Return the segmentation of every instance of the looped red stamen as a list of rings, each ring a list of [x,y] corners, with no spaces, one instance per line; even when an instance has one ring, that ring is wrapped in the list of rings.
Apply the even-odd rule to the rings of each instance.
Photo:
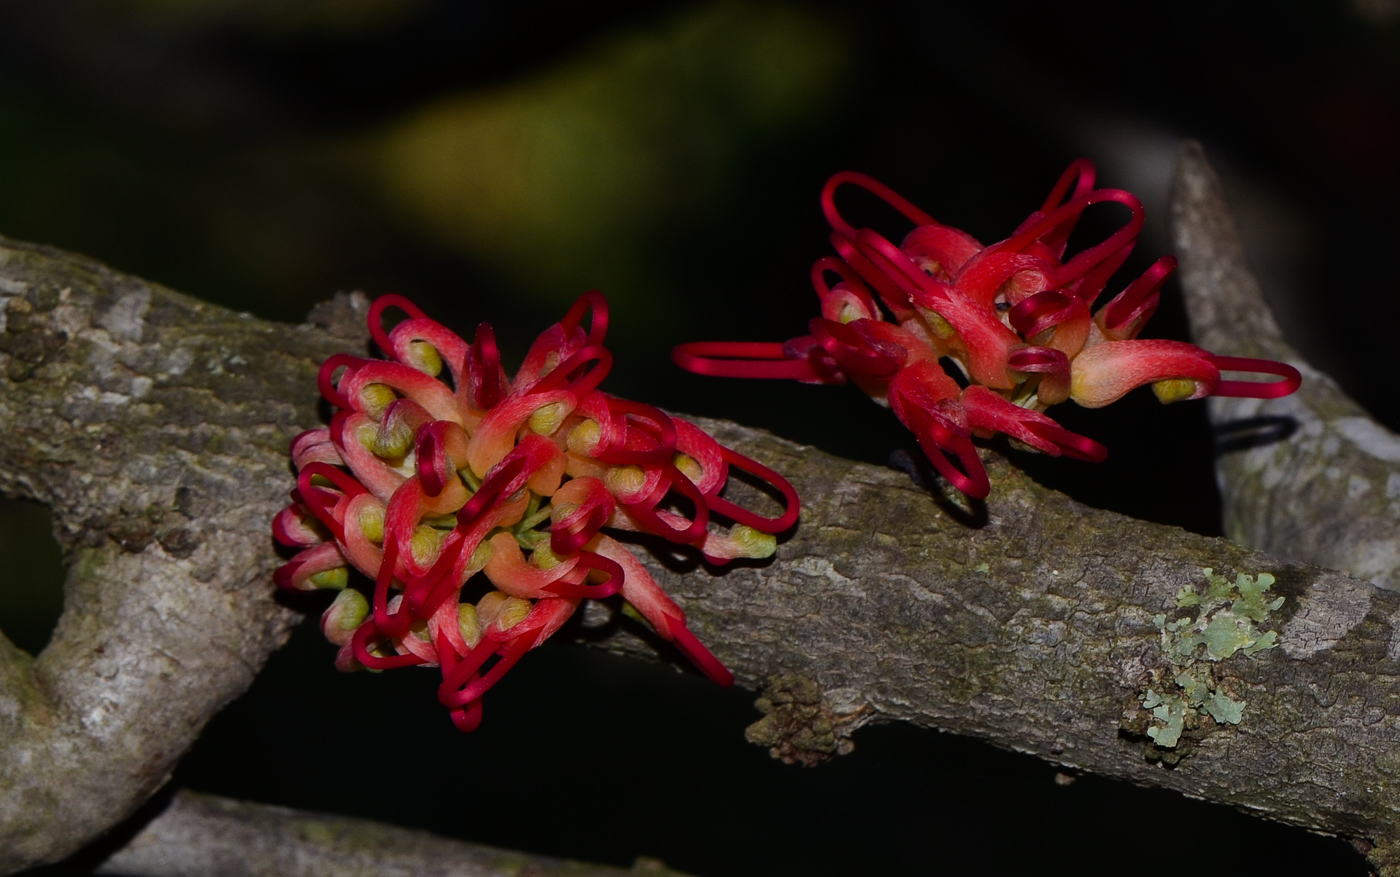
[[[1159,288],[1176,268],[1178,263],[1174,256],[1168,255],[1160,258],[1142,275],[1130,284],[1104,307],[1104,326],[1109,330],[1118,330],[1137,321],[1146,321],[1156,309]]]
[[[924,431],[914,430],[926,455],[937,471],[959,491],[974,499],[984,499],[990,494],[990,482],[970,437],[955,435],[930,415],[926,421]],[[958,466],[947,456],[950,450],[956,458]]]
[[[1075,459],[1097,463],[1103,462],[1107,457],[1108,452],[1106,447],[1096,441],[1054,425],[1031,421],[1022,423],[1027,430],[1057,446],[1064,455]]]
[[[479,699],[497,683],[535,644],[539,638],[536,630],[510,640],[501,652],[497,661],[484,675],[466,682],[465,687],[457,691],[448,691],[445,695],[443,690],[448,686],[445,679],[439,694],[440,702],[447,706],[462,706]],[[473,652],[487,645],[498,648],[498,643],[484,638],[482,642]],[[494,649],[485,656],[489,658]]]
[[[893,345],[862,335],[856,327],[861,321],[843,324],[817,317],[809,321],[809,330],[817,341],[841,366],[846,373],[878,381],[887,381],[903,367],[907,359],[907,353]]]
[[[410,666],[420,665],[426,663],[424,659],[410,653],[400,655],[384,656],[375,655],[368,650],[369,644],[375,640],[384,640],[383,635],[377,630],[373,621],[366,621],[353,634],[351,642],[354,656],[359,663],[372,670],[387,670]]]
[[[1081,197],[1093,189],[1096,176],[1096,169],[1092,161],[1084,156],[1073,161],[1062,174],[1048,195],[1040,210],[1041,214],[1048,213],[1061,205],[1066,199],[1071,183],[1075,183],[1073,195],[1068,195],[1069,200]]]
[[[547,392],[558,388],[569,382],[567,389],[576,396],[580,397],[592,392],[609,372],[612,365],[612,353],[603,347],[594,345],[581,348],[552,370],[548,374],[529,389],[529,393],[538,393]],[[582,373],[572,377],[569,376],[584,369]],[[585,368],[591,362],[593,368]]]
[[[326,498],[329,492],[312,484],[311,478],[318,476],[330,481],[343,492],[344,498],[351,498],[367,492],[361,484],[339,468],[323,462],[312,462],[303,467],[298,474],[297,492],[306,508],[343,544],[344,538],[343,526],[330,511],[343,497]]]
[[[1069,357],[1062,351],[1045,347],[1025,347],[1014,351],[1008,358],[1008,366],[1015,371],[1026,373],[1057,373],[1068,374],[1071,367]]]
[[[885,238],[868,229],[861,229],[857,234],[855,240],[856,246],[865,257],[899,287],[906,296],[917,298],[919,291],[927,286],[928,277],[901,249]]]
[[[424,492],[431,497],[439,496],[449,480],[456,477],[456,473],[450,470],[445,449],[446,443],[446,431],[457,426],[445,421],[432,421],[419,428],[415,444],[416,467],[419,481]]]
[[[460,732],[467,733],[475,730],[480,726],[483,715],[482,702],[478,699],[462,707],[455,707],[449,710],[449,715],[454,725]]]
[[[484,410],[489,410],[499,403],[506,391],[502,384],[500,370],[500,356],[493,329],[489,323],[482,323],[478,327],[474,342],[470,349],[470,370],[469,381],[471,393],[477,406]]]
[[[459,528],[474,520],[503,495],[508,497],[525,484],[532,472],[528,471],[525,458],[512,450],[511,455],[501,461],[486,477],[477,491],[458,513]]]
[[[364,358],[342,353],[333,355],[324,362],[318,372],[318,388],[325,399],[338,408],[351,408],[348,400],[338,389],[339,383],[363,364],[367,362]],[[335,371],[345,368],[345,372],[336,380]]]
[[[1301,384],[1302,376],[1296,368],[1287,364],[1269,360],[1207,354],[1206,359],[1220,371],[1233,371],[1272,375],[1279,377],[1278,381],[1255,381],[1221,380],[1211,395],[1241,398],[1271,399],[1286,396],[1296,391]]]
[[[588,551],[580,551],[578,556],[579,560],[576,570],[583,570],[583,579],[579,582],[573,583],[561,580],[546,585],[543,589],[561,597],[599,599],[610,597],[621,589],[624,581],[624,570],[619,564],[594,552]],[[583,584],[589,570],[596,570],[607,575],[606,581],[595,585]]]
[[[721,445],[721,455],[727,465],[752,475],[775,489],[782,495],[784,508],[781,514],[772,518],[764,517],[741,507],[719,496],[717,487],[714,493],[706,497],[710,510],[740,524],[765,533],[774,534],[785,532],[797,522],[800,512],[799,501],[796,491],[788,481],[771,469],[746,456]]]
[[[559,324],[567,337],[572,335],[574,329],[579,326],[585,312],[591,309],[592,317],[585,344],[591,346],[602,345],[608,326],[609,314],[607,302],[603,295],[597,289],[587,291],[576,300],[562,319]]]
[[[607,522],[615,507],[615,501],[607,491],[598,491],[597,498],[585,503],[551,527],[551,550],[557,555],[568,556],[581,549],[598,531]]]
[[[845,262],[834,257],[827,256],[816,261],[810,271],[810,278],[819,299],[825,300],[833,291],[826,281],[826,274],[830,272],[839,275],[850,289],[863,303],[872,317],[877,317],[880,313],[873,296],[858,274]]]
[[[841,258],[865,280],[880,295],[882,300],[898,320],[913,313],[913,307],[908,293],[886,271],[870,261],[853,240],[853,239],[833,230],[829,239]]]
[[[386,528],[385,532],[383,557],[376,577],[372,603],[372,616],[375,627],[383,634],[390,637],[401,637],[407,634],[412,621],[408,607],[402,603],[397,611],[391,612],[388,606],[390,600],[388,592],[394,581],[397,569],[399,549],[398,542],[394,534]]]
[[[1013,329],[1023,338],[1030,339],[1066,320],[1073,314],[1073,302],[1071,297],[1060,291],[1046,290],[1027,297],[1012,307],[1008,313],[1008,319]]]
[[[676,449],[677,433],[674,421],[662,411],[654,407],[611,397],[607,397],[607,412],[616,422],[614,434],[621,437],[620,442],[610,442],[592,455],[600,461],[612,465],[659,465],[671,462]]]
[[[782,344],[783,350],[787,358],[807,360],[818,377],[802,381],[808,383],[821,383],[831,385],[846,384],[847,377],[840,365],[813,336],[809,335],[790,339]]]
[[[387,294],[378,297],[371,303],[367,319],[368,327],[372,338],[381,351],[388,355],[392,355],[394,351],[389,332],[383,328],[382,317],[384,311],[390,307],[396,307],[404,312],[412,319],[426,319],[427,315],[410,300],[400,294]]]
[[[703,495],[690,479],[669,463],[658,467],[661,475],[656,488],[644,499],[635,503],[621,502],[622,507],[650,532],[676,544],[690,544],[703,537],[708,522],[710,509]],[[695,510],[695,516],[683,527],[675,527],[657,514],[656,507],[673,489],[691,502]]]
[[[822,378],[808,358],[789,358],[784,349],[784,344],[775,342],[690,342],[677,346],[672,352],[673,362],[682,369],[697,374],[719,377],[786,379],[813,381]]]
[[[933,218],[887,186],[862,173],[844,170],[832,176],[825,184],[821,193],[821,203],[824,215],[833,229],[848,237],[854,237],[855,230],[840,214],[834,203],[835,191],[843,184],[853,184],[868,191],[899,212],[917,226],[939,225]]]
[[[710,680],[723,687],[732,687],[734,680],[733,675],[695,636],[682,622],[669,627],[670,638],[684,655]]]

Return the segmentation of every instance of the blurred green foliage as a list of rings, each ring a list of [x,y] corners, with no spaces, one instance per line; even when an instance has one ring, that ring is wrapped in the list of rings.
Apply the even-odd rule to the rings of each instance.
[[[587,286],[602,287],[614,303],[631,309],[656,298],[645,295],[648,284],[662,284],[676,266],[655,264],[647,254],[684,219],[715,217],[726,192],[734,187],[741,160],[753,148],[803,129],[812,130],[848,70],[852,52],[841,32],[831,23],[792,7],[744,3],[721,3],[697,8],[663,26],[621,34],[547,71],[504,87],[452,95],[417,110],[371,141],[368,170],[388,200],[426,234],[506,273],[531,297],[564,306]]]

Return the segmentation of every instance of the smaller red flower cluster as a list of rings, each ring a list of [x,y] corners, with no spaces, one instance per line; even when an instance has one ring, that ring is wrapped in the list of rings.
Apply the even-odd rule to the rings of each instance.
[[[336,665],[344,670],[436,665],[442,673],[439,697],[460,729],[471,730],[481,722],[481,697],[527,652],[556,632],[585,599],[620,594],[664,639],[672,641],[713,681],[731,685],[732,675],[687,629],[685,616],[623,544],[600,531],[603,527],[649,533],[696,548],[711,562],[772,555],[778,534],[796,523],[799,502],[791,486],[773,471],[721,445],[692,423],[597,390],[613,359],[603,344],[608,314],[603,296],[590,291],[536,340],[513,380],[501,366],[492,328],[483,323],[470,345],[399,295],[378,298],[369,312],[370,333],[389,361],[334,355],[320,369],[320,391],[337,410],[329,426],[298,435],[290,449],[299,474],[292,501],[272,525],[276,541],[302,549],[274,576],[280,586],[295,589],[342,589],[322,620],[322,631],[341,648]],[[732,467],[765,481],[786,504],[779,517],[765,518],[721,497]],[[350,565],[375,582],[370,598],[348,586]],[[392,305],[409,316],[386,332],[381,316]],[[710,529],[712,514],[735,522],[727,533]],[[479,571],[488,584],[468,584]]]
[[[1103,445],[1065,430],[1042,411],[1069,398],[1086,407],[1100,407],[1149,382],[1163,403],[1219,395],[1269,398],[1291,394],[1302,380],[1295,368],[1273,361],[1216,356],[1184,341],[1134,340],[1158,306],[1160,286],[1177,265],[1166,255],[1095,312],[1090,309],[1134,246],[1145,215],[1140,201],[1126,191],[1094,188],[1094,166],[1085,158],[1072,163],[1043,203],[1008,239],[986,247],[961,230],[943,225],[881,183],[854,171],[835,174],[824,187],[821,200],[839,258],[825,257],[810,272],[823,314],[809,323],[810,334],[784,343],[700,342],[678,346],[673,358],[682,368],[706,375],[797,379],[806,382],[857,384],[914,432],[933,466],[963,493],[982,499],[991,487],[971,440],[1001,433],[1036,451],[1098,462],[1107,456]],[[898,247],[869,228],[855,228],[837,211],[833,195],[843,184],[855,184],[880,198],[917,226]],[[1106,239],[1066,259],[1067,242],[1086,208],[1098,203],[1117,203],[1130,209],[1130,220]],[[1222,370],[1270,374],[1281,379],[1267,382],[1222,380]],[[870,290],[873,286],[892,319],[886,319]],[[947,373],[939,361],[951,360],[957,375]]]

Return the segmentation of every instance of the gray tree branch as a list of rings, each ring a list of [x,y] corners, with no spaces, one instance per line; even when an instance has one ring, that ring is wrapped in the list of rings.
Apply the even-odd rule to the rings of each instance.
[[[970,507],[942,489],[922,489],[901,473],[842,460],[733,424],[713,422],[716,437],[788,475],[804,499],[803,520],[771,563],[718,572],[664,555],[649,564],[686,609],[697,633],[749,688],[764,689],[770,714],[751,734],[786,758],[810,761],[839,750],[851,730],[869,721],[903,721],[974,736],[1072,768],[1162,786],[1305,827],[1375,842],[1384,864],[1396,827],[1400,705],[1392,681],[1400,672],[1400,595],[1338,573],[1079,505],[991,457],[992,499]],[[327,353],[356,343],[315,326],[277,326],[221,311],[66,254],[0,240],[0,288],[7,296],[0,346],[0,407],[14,426],[0,441],[0,488],[49,503],[70,556],[65,615],[52,643],[35,662],[8,646],[0,663],[0,864],[8,871],[66,855],[119,820],[155,790],[210,715],[244,688],[292,620],[273,600],[267,521],[292,485],[283,450],[295,431],[316,424],[313,368]],[[1175,606],[1181,588],[1204,585],[1204,566],[1226,574],[1271,572],[1286,603],[1261,625],[1277,633],[1279,647],[1198,667],[1214,691],[1243,706],[1238,722],[1193,716],[1175,746],[1159,746],[1147,733],[1155,718],[1141,704],[1150,689],[1171,693],[1182,659],[1164,646],[1162,624],[1188,612]],[[592,637],[605,648],[655,657],[655,646],[620,624]]]
[[[565,877],[686,877],[651,859],[640,859],[629,869],[599,866],[492,848],[365,820],[244,802],[181,791],[138,835],[97,869],[97,874],[119,877],[242,877],[249,874],[273,874],[284,877]]]
[[[1199,143],[1188,141],[1181,148],[1173,202],[1173,229],[1187,307],[1198,343],[1216,353],[1270,358],[1291,363],[1306,376],[1300,392],[1278,400],[1211,398],[1208,411],[1223,447],[1217,468],[1224,504],[1225,531],[1230,539],[1284,557],[1335,568],[1391,589],[1400,584],[1400,438],[1377,423],[1327,376],[1310,368],[1284,340],[1247,261],[1241,241],[1218,180]]]

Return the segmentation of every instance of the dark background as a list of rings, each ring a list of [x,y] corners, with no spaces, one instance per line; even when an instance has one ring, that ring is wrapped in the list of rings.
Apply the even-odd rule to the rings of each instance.
[[[1387,393],[1394,354],[1380,331],[1398,317],[1394,260],[1400,180],[1400,5],[1391,0],[1247,3],[773,3],[406,0],[121,0],[0,0],[0,234],[74,249],[179,290],[268,318],[294,320],[337,289],[405,293],[461,334],[492,320],[511,364],[581,290],[602,287],[613,304],[611,392],[681,411],[735,419],[838,454],[881,464],[914,440],[854,389],[700,379],[670,367],[667,351],[686,339],[780,340],[803,333],[816,304],[805,273],[827,247],[815,196],[829,173],[851,167],[883,179],[936,216],[990,243],[1007,235],[1077,155],[1095,159],[1102,184],[1133,190],[1149,207],[1149,225],[1118,286],[1168,248],[1164,218],[1175,147],[1183,135],[1202,139],[1224,177],[1253,259],[1292,342],[1394,429],[1400,418]],[[534,652],[488,700],[483,729],[459,736],[435,702],[431,674],[337,675],[331,649],[309,623],[239,702],[215,719],[176,777],[196,790],[380,819],[496,845],[625,865],[644,854],[696,875],[902,873],[1174,873],[1189,862],[1220,862],[1280,874],[1366,874],[1364,863],[1345,843],[1255,821],[1226,809],[1092,777],[1058,785],[1050,765],[971,741],[896,726],[860,730],[855,753],[812,771],[781,765],[742,739],[753,695],[716,689],[698,676],[559,644]],[[1104,465],[1016,456],[1040,479],[1093,505],[1218,535],[1211,443],[1198,404],[1162,407],[1143,391],[1105,411],[1056,409],[1058,419],[1112,449]],[[0,595],[0,627],[24,648],[41,649],[61,605],[61,565],[42,510],[14,502],[0,508],[0,539],[13,576]],[[1174,285],[1148,335],[1187,337]],[[891,216],[871,211],[870,221],[899,235]]]

